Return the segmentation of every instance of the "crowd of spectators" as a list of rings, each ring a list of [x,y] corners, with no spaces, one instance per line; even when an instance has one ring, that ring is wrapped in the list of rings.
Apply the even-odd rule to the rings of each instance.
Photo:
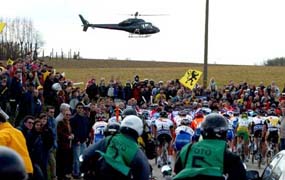
[[[19,59],[11,65],[2,65],[0,76],[0,107],[10,116],[10,120],[13,125],[22,131],[27,140],[27,144],[34,167],[41,169],[43,176],[47,178],[48,174],[52,178],[65,176],[71,174],[75,177],[80,176],[79,161],[79,156],[89,143],[92,143],[92,126],[103,114],[106,119],[113,117],[117,106],[122,110],[127,106],[131,106],[137,109],[145,109],[149,107],[153,104],[157,104],[169,112],[175,109],[201,107],[205,105],[212,109],[223,110],[230,110],[240,112],[250,110],[254,110],[266,113],[273,110],[276,114],[281,115],[281,108],[285,108],[285,84],[282,90],[273,81],[268,86],[261,82],[257,85],[246,82],[237,83],[232,81],[222,87],[218,86],[214,78],[211,79],[208,87],[203,88],[197,84],[193,90],[184,87],[180,84],[178,79],[170,80],[166,82],[145,79],[141,80],[139,76],[135,75],[134,79],[125,83],[118,81],[112,79],[108,81],[102,78],[97,81],[95,78],[88,81],[84,89],[74,86],[72,81],[67,80],[65,76],[59,72],[55,72],[54,68],[39,61],[33,61],[29,59]]]

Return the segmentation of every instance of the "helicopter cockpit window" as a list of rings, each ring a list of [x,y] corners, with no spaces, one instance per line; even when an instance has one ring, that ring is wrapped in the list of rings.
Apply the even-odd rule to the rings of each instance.
[[[149,23],[145,23],[141,25],[143,27],[141,28],[148,29],[152,29],[152,25]]]

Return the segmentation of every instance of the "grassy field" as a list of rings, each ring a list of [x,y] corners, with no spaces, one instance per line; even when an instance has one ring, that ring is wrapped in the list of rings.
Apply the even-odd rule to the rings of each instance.
[[[98,82],[100,78],[103,77],[108,81],[112,78],[121,80],[124,84],[126,80],[133,80],[134,75],[138,74],[141,80],[146,79],[152,79],[157,82],[161,80],[163,81],[179,79],[183,76],[188,69],[194,69],[203,71],[203,64],[180,63],[170,62],[142,61],[112,60],[63,60],[46,60],[45,62],[55,68],[59,72],[65,72],[67,78],[72,80],[75,82],[85,82],[91,78],[96,78]],[[253,66],[222,65],[209,65],[208,68],[208,82],[212,76],[214,77],[220,87],[226,84],[232,79],[236,84],[244,80],[249,84],[253,84],[257,85],[263,81],[265,85],[269,85],[274,80],[281,90],[283,89],[285,82],[285,67]],[[198,83],[202,84],[203,77],[201,77]]]

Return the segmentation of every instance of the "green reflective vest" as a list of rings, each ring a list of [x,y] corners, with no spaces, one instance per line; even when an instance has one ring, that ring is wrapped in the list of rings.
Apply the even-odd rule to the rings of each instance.
[[[121,134],[118,134],[112,137],[107,137],[106,141],[108,142],[110,138],[112,138],[109,144],[105,153],[101,151],[96,151],[98,152],[103,156],[108,164],[126,176],[129,176],[130,170],[130,164],[137,152],[139,148],[138,144],[132,139],[131,138]]]
[[[190,144],[189,144],[182,149],[179,156],[180,156],[184,169],[177,174],[174,178],[175,180],[187,178],[194,177],[198,175],[202,175],[222,177],[223,176],[224,162],[224,154],[226,147],[226,142],[221,140],[213,140],[208,139],[197,142],[190,147],[189,148]],[[190,151],[187,149],[191,148]],[[186,154],[189,153],[188,155]]]

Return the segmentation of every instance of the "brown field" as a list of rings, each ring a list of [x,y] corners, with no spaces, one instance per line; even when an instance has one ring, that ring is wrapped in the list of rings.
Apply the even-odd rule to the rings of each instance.
[[[138,74],[141,80],[145,79],[152,79],[155,81],[163,81],[179,79],[183,76],[188,69],[195,69],[203,71],[203,64],[182,63],[168,62],[145,61],[117,60],[63,60],[46,60],[45,62],[55,68],[59,72],[65,72],[67,78],[72,80],[75,82],[85,82],[94,77],[98,80],[102,77],[109,81],[112,78],[121,80],[123,83],[127,80],[133,80],[134,75]],[[285,82],[285,67],[253,66],[223,65],[208,65],[208,83],[211,77],[214,77],[220,87],[228,83],[229,80],[233,80],[236,84],[242,81],[257,85],[263,81],[265,85],[269,85],[274,80],[281,89],[283,89]],[[203,77],[201,77],[198,83],[202,84]]]

